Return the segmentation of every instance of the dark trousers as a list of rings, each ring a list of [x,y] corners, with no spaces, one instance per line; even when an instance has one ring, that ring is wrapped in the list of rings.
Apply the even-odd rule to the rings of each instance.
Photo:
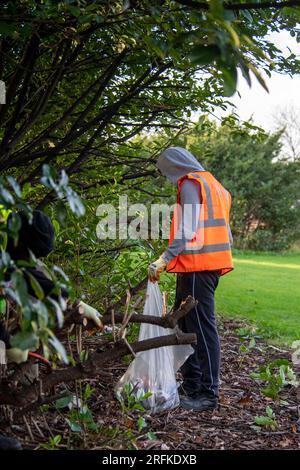
[[[180,273],[177,274],[175,309],[179,307],[181,301],[185,299],[188,295],[192,295],[198,302],[195,308],[179,321],[179,326],[183,332],[190,333],[196,333],[197,337],[197,344],[193,346],[195,352],[187,360],[182,367],[181,371],[184,380],[183,387],[186,393],[191,394],[204,392],[211,396],[218,396],[220,361],[220,346],[215,317],[214,306],[214,293],[219,281],[219,275],[217,271],[201,271],[203,272]]]

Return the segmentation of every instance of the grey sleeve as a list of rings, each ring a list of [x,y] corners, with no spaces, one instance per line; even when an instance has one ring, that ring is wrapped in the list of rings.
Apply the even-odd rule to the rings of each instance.
[[[182,252],[185,247],[185,243],[193,238],[200,222],[200,210],[201,204],[200,187],[197,183],[190,180],[187,180],[183,183],[180,195],[180,203],[183,209],[183,216],[177,232],[172,242],[162,255],[163,259],[168,263]]]
[[[233,238],[231,228],[229,224],[228,227],[228,232],[229,238],[229,242],[232,247],[233,244]]]

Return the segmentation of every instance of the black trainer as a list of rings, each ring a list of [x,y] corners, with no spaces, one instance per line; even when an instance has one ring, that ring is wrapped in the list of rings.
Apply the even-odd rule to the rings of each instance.
[[[212,410],[217,408],[218,404],[218,399],[215,397],[209,396],[205,394],[198,394],[197,396],[191,397],[187,396],[181,397],[180,404],[181,407],[188,410],[192,410],[202,412],[200,411]]]
[[[199,396],[199,391],[192,391],[188,389],[182,384],[178,387],[178,391],[180,399],[184,397],[188,397],[195,398]]]
[[[0,450],[22,450],[22,448],[20,442],[16,439],[0,434]]]

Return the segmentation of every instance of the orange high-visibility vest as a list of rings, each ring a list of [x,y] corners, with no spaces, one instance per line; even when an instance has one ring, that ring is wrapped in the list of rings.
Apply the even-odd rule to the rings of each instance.
[[[177,210],[181,209],[180,202],[180,194],[183,181],[189,179],[198,183],[200,192],[202,208],[200,212],[200,221],[198,230],[193,240],[186,242],[186,246],[182,252],[168,263],[167,268],[167,272],[191,272],[209,270],[219,270],[221,276],[233,270],[233,265],[229,232],[229,219],[231,203],[231,195],[214,177],[211,173],[205,171],[203,172],[194,172],[186,175],[178,181],[177,202],[174,211],[170,231],[169,245],[172,243],[178,228],[180,220],[180,215]],[[202,234],[200,238],[200,230]]]

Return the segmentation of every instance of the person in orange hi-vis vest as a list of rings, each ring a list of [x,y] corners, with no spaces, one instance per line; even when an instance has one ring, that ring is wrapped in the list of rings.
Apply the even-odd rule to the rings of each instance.
[[[214,294],[220,277],[233,269],[231,249],[232,241],[229,219],[231,203],[231,195],[211,173],[205,170],[193,155],[184,148],[170,147],[158,157],[157,167],[160,173],[168,178],[177,188],[177,197],[172,220],[168,247],[158,260],[149,265],[148,276],[152,282],[158,281],[161,272],[177,273],[176,297],[174,309],[178,308],[182,300],[191,295],[198,301],[197,305],[180,321],[179,326],[186,333],[197,333],[197,343],[194,347],[194,353],[187,360],[181,369],[183,382],[180,387],[181,407],[201,411],[216,408],[218,404],[220,360],[220,346],[214,311]]]

